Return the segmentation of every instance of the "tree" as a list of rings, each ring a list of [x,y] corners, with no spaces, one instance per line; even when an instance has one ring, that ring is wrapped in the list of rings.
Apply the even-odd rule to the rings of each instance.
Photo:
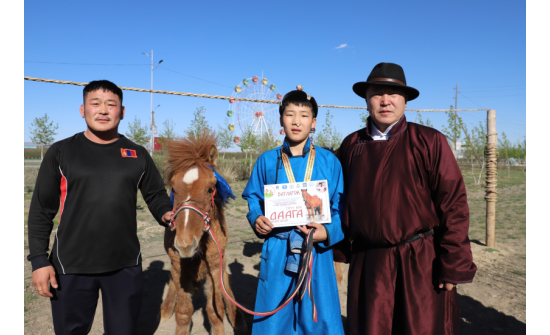
[[[338,132],[335,127],[332,127],[332,120],[333,116],[331,115],[329,110],[327,110],[326,119],[325,123],[322,129],[314,138],[315,144],[321,147],[328,147],[334,149],[332,150],[336,150],[340,147],[342,140],[342,133]]]
[[[417,114],[418,118],[418,124],[433,128],[434,128],[432,123],[431,123],[429,119],[427,119],[425,123],[423,122],[422,117],[420,113]]]
[[[141,121],[136,115],[134,121],[128,125],[128,130],[125,134],[129,139],[135,143],[143,146],[149,141],[149,137],[146,125],[142,125]]]
[[[456,156],[456,144],[458,140],[461,136],[463,124],[461,119],[457,117],[456,111],[453,110],[452,104],[449,111],[445,112],[448,117],[448,128],[443,126],[443,132],[447,138],[452,144],[451,148]]]
[[[465,138],[465,146],[464,151],[465,151],[464,155],[467,157],[476,157],[482,158],[487,140],[486,132],[487,124],[486,120],[484,124],[480,121],[478,127],[474,127],[471,132],[471,135]],[[466,127],[464,124],[464,129],[468,132]]]
[[[274,134],[263,133],[262,135],[258,137],[258,147],[257,152],[260,153],[274,149],[277,145],[276,140],[277,142],[276,136],[275,138]]]
[[[367,111],[363,112],[361,112],[359,116],[360,116],[361,124],[364,126],[368,125],[367,124],[367,119],[369,115],[369,112]]]
[[[510,158],[509,153],[513,153],[514,148],[512,144],[505,133],[503,131],[501,137],[501,138],[498,139],[498,156],[501,157]]]
[[[53,121],[50,121],[46,113],[43,117],[39,117],[35,118],[31,124],[31,141],[37,144],[40,144],[41,150],[41,159],[43,159],[43,148],[44,144],[51,144],[54,140],[54,135],[57,135],[58,124],[53,125]]]
[[[260,142],[257,135],[256,135],[252,129],[253,128],[249,126],[247,127],[246,127],[241,135],[239,144],[237,144],[241,149],[242,151],[246,153],[245,158],[245,159],[248,158],[248,154],[249,152],[258,151]]]
[[[163,148],[166,143],[166,141],[171,140],[177,137],[178,136],[176,132],[175,131],[175,123],[172,119],[168,119],[163,122],[163,128],[159,135],[159,139],[158,140],[159,143]]]
[[[234,130],[229,129],[230,122],[228,118],[226,117],[224,121],[224,125],[218,125],[218,146],[223,149],[223,154],[222,158],[226,157],[225,156],[225,153],[227,149],[232,147],[234,143],[234,135],[235,137]]]
[[[193,112],[194,117],[185,133],[188,138],[192,135],[197,138],[201,135],[204,130],[212,131],[212,128],[208,124],[204,115],[206,111],[204,107],[198,107],[194,113]]]
[[[519,140],[514,144],[508,139],[506,134],[503,132],[501,136],[498,140],[498,153],[499,157],[512,158],[524,158],[526,155],[526,140],[520,141]]]

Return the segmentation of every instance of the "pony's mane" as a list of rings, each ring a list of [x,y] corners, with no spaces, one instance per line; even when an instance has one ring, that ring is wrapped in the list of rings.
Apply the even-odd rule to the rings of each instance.
[[[166,145],[169,153],[168,166],[169,169],[168,178],[171,182],[173,176],[179,171],[185,171],[194,166],[205,167],[209,165],[214,167],[214,163],[210,156],[210,152],[213,145],[216,149],[217,141],[217,137],[214,131],[206,129],[198,136],[191,134],[186,138],[180,138],[176,140],[168,141]]]

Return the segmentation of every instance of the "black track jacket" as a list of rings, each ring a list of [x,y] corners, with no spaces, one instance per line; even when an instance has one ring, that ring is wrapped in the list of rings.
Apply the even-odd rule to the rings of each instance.
[[[145,149],[121,135],[117,141],[107,144],[98,144],[87,139],[82,132],[71,137],[55,143],[48,149],[40,167],[30,207],[28,219],[28,232],[29,254],[27,259],[31,261],[33,270],[52,264],[58,274],[90,274],[107,272],[137,265],[141,263],[141,250],[137,235],[136,208],[138,189],[141,189],[142,195],[155,219],[162,225],[162,216],[172,209],[163,181],[151,157]],[[60,215],[54,243],[48,262],[47,254],[54,218],[59,209]]]

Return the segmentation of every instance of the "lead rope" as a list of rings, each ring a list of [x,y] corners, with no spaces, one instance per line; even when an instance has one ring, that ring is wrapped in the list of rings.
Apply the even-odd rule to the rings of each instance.
[[[314,298],[311,285],[312,279],[312,267],[313,257],[311,257],[311,263],[302,263],[302,269],[305,267],[309,267],[307,285],[301,286],[300,301],[301,301],[307,289],[312,303],[312,313],[314,321],[316,322],[317,316],[316,306],[314,302]],[[315,158],[315,147],[310,139],[310,147],[308,161],[304,178],[304,182],[309,182],[311,180]],[[281,154],[283,163],[287,177],[290,183],[296,183],[296,181],[287,154],[283,151],[283,147],[281,147]]]
[[[307,285],[313,305],[313,320],[317,323],[317,312],[313,300],[313,296],[311,292],[311,278],[313,259],[313,235],[315,228],[312,229],[308,234],[306,238],[307,247],[306,252],[303,256],[302,260],[302,264],[298,277],[297,284],[288,298],[275,309],[267,312],[258,312],[252,311],[246,308],[233,299],[227,292],[223,279],[223,254],[216,238],[210,227],[211,220],[209,212],[205,212],[194,206],[185,204],[176,209],[171,217],[169,226],[173,228],[177,215],[184,209],[190,210],[202,216],[204,223],[204,231],[208,233],[216,245],[220,257],[219,274],[219,279],[220,285],[225,296],[234,304],[246,313],[258,316],[268,316],[274,314],[283,308],[296,296],[300,289],[302,289],[299,295],[301,300],[305,292],[304,288]],[[303,285],[306,278],[308,278],[307,284]]]

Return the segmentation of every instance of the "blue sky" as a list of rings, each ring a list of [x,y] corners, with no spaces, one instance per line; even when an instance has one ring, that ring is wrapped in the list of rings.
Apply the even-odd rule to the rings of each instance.
[[[408,109],[447,108],[454,103],[455,85],[459,87],[458,108],[489,108],[497,110],[497,131],[506,133],[513,142],[522,140],[526,133],[526,9],[523,1],[422,1],[376,1],[309,1],[305,2],[211,1],[178,2],[172,1],[97,1],[91,2],[59,1],[53,2],[25,1],[24,76],[85,82],[97,79],[108,79],[120,86],[150,88],[150,59],[140,53],[154,49],[155,61],[164,60],[154,74],[154,89],[231,96],[234,87],[244,78],[264,75],[283,95],[299,84],[321,104],[364,106],[364,101],[353,93],[351,86],[358,81],[363,81],[378,62],[396,62],[404,67],[408,84],[420,90],[420,97],[408,103]],[[33,119],[46,113],[60,126],[56,141],[86,129],[78,111],[82,98],[82,87],[24,81],[24,139],[30,141],[29,127]],[[157,126],[167,119],[175,120],[177,132],[182,133],[197,107],[204,106],[208,122],[215,127],[223,122],[228,106],[228,101],[154,94],[154,106],[161,105],[156,111]],[[128,123],[135,116],[148,123],[150,112],[150,94],[124,91],[124,102],[127,115],[120,128],[121,134],[126,132]],[[330,109],[336,129],[346,135],[360,128],[360,110]],[[469,129],[486,119],[485,112],[459,112]],[[446,122],[445,113],[422,113],[424,121],[428,118],[440,131]],[[326,109],[320,109],[318,129],[324,124]],[[416,113],[406,112],[407,120],[414,121]]]

